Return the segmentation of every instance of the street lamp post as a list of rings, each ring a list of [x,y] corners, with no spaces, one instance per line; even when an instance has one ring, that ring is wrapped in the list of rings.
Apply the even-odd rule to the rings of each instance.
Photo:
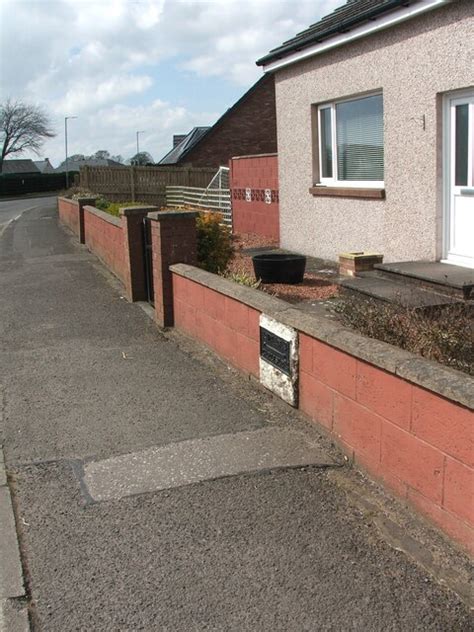
[[[144,133],[143,129],[142,131],[137,131],[136,134],[136,138],[137,154],[139,154],[139,135],[140,133]]]
[[[65,146],[66,178],[66,189],[68,189],[69,185],[68,160],[68,152],[67,131],[67,123],[68,119],[75,119],[78,117],[76,116],[66,116],[65,119]]]

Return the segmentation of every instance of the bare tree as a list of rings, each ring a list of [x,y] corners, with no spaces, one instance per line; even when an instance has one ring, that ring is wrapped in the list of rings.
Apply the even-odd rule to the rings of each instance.
[[[46,138],[51,138],[56,135],[51,128],[49,119],[45,112],[39,107],[8,99],[5,103],[0,104],[0,145],[1,149],[0,160],[0,172],[1,174],[4,159],[9,155],[20,154],[26,150],[30,150],[38,154]]]

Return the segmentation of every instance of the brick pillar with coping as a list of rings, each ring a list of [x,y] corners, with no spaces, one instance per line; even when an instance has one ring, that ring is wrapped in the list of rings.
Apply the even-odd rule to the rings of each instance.
[[[155,314],[157,324],[163,327],[171,327],[174,323],[172,277],[169,266],[176,263],[185,263],[191,265],[197,265],[197,239],[196,222],[197,212],[181,211],[150,212],[152,242],[153,258],[153,271]]]
[[[84,206],[95,206],[96,198],[81,197],[77,200],[78,202],[79,224],[79,240],[81,244],[85,244],[85,237],[84,214]]]
[[[131,301],[136,301],[147,300],[144,242],[144,234],[143,227],[144,219],[148,213],[156,210],[157,206],[138,206],[124,207],[120,209],[120,214],[124,240],[124,255],[125,261],[124,280],[127,299]]]

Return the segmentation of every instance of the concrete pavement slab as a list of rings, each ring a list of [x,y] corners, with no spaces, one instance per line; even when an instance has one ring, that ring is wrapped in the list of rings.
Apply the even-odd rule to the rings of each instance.
[[[5,600],[4,602],[0,601],[0,632],[28,632],[30,629],[29,624],[28,611],[26,607],[17,608],[16,606],[9,601]]]
[[[19,597],[25,594],[23,583],[22,570],[12,505],[9,488],[3,485],[0,489],[0,599],[13,598]]]
[[[197,482],[262,470],[313,465],[318,466],[334,466],[334,461],[309,442],[303,434],[289,429],[277,427],[190,440],[86,464],[83,480],[91,497],[96,501],[117,499],[127,496],[188,485]]]

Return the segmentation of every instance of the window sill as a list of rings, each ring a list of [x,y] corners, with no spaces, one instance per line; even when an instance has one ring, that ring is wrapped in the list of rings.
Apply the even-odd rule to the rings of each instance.
[[[343,187],[321,186],[314,186],[309,188],[309,192],[314,196],[331,197],[357,198],[368,199],[385,199],[385,189],[381,188]]]

